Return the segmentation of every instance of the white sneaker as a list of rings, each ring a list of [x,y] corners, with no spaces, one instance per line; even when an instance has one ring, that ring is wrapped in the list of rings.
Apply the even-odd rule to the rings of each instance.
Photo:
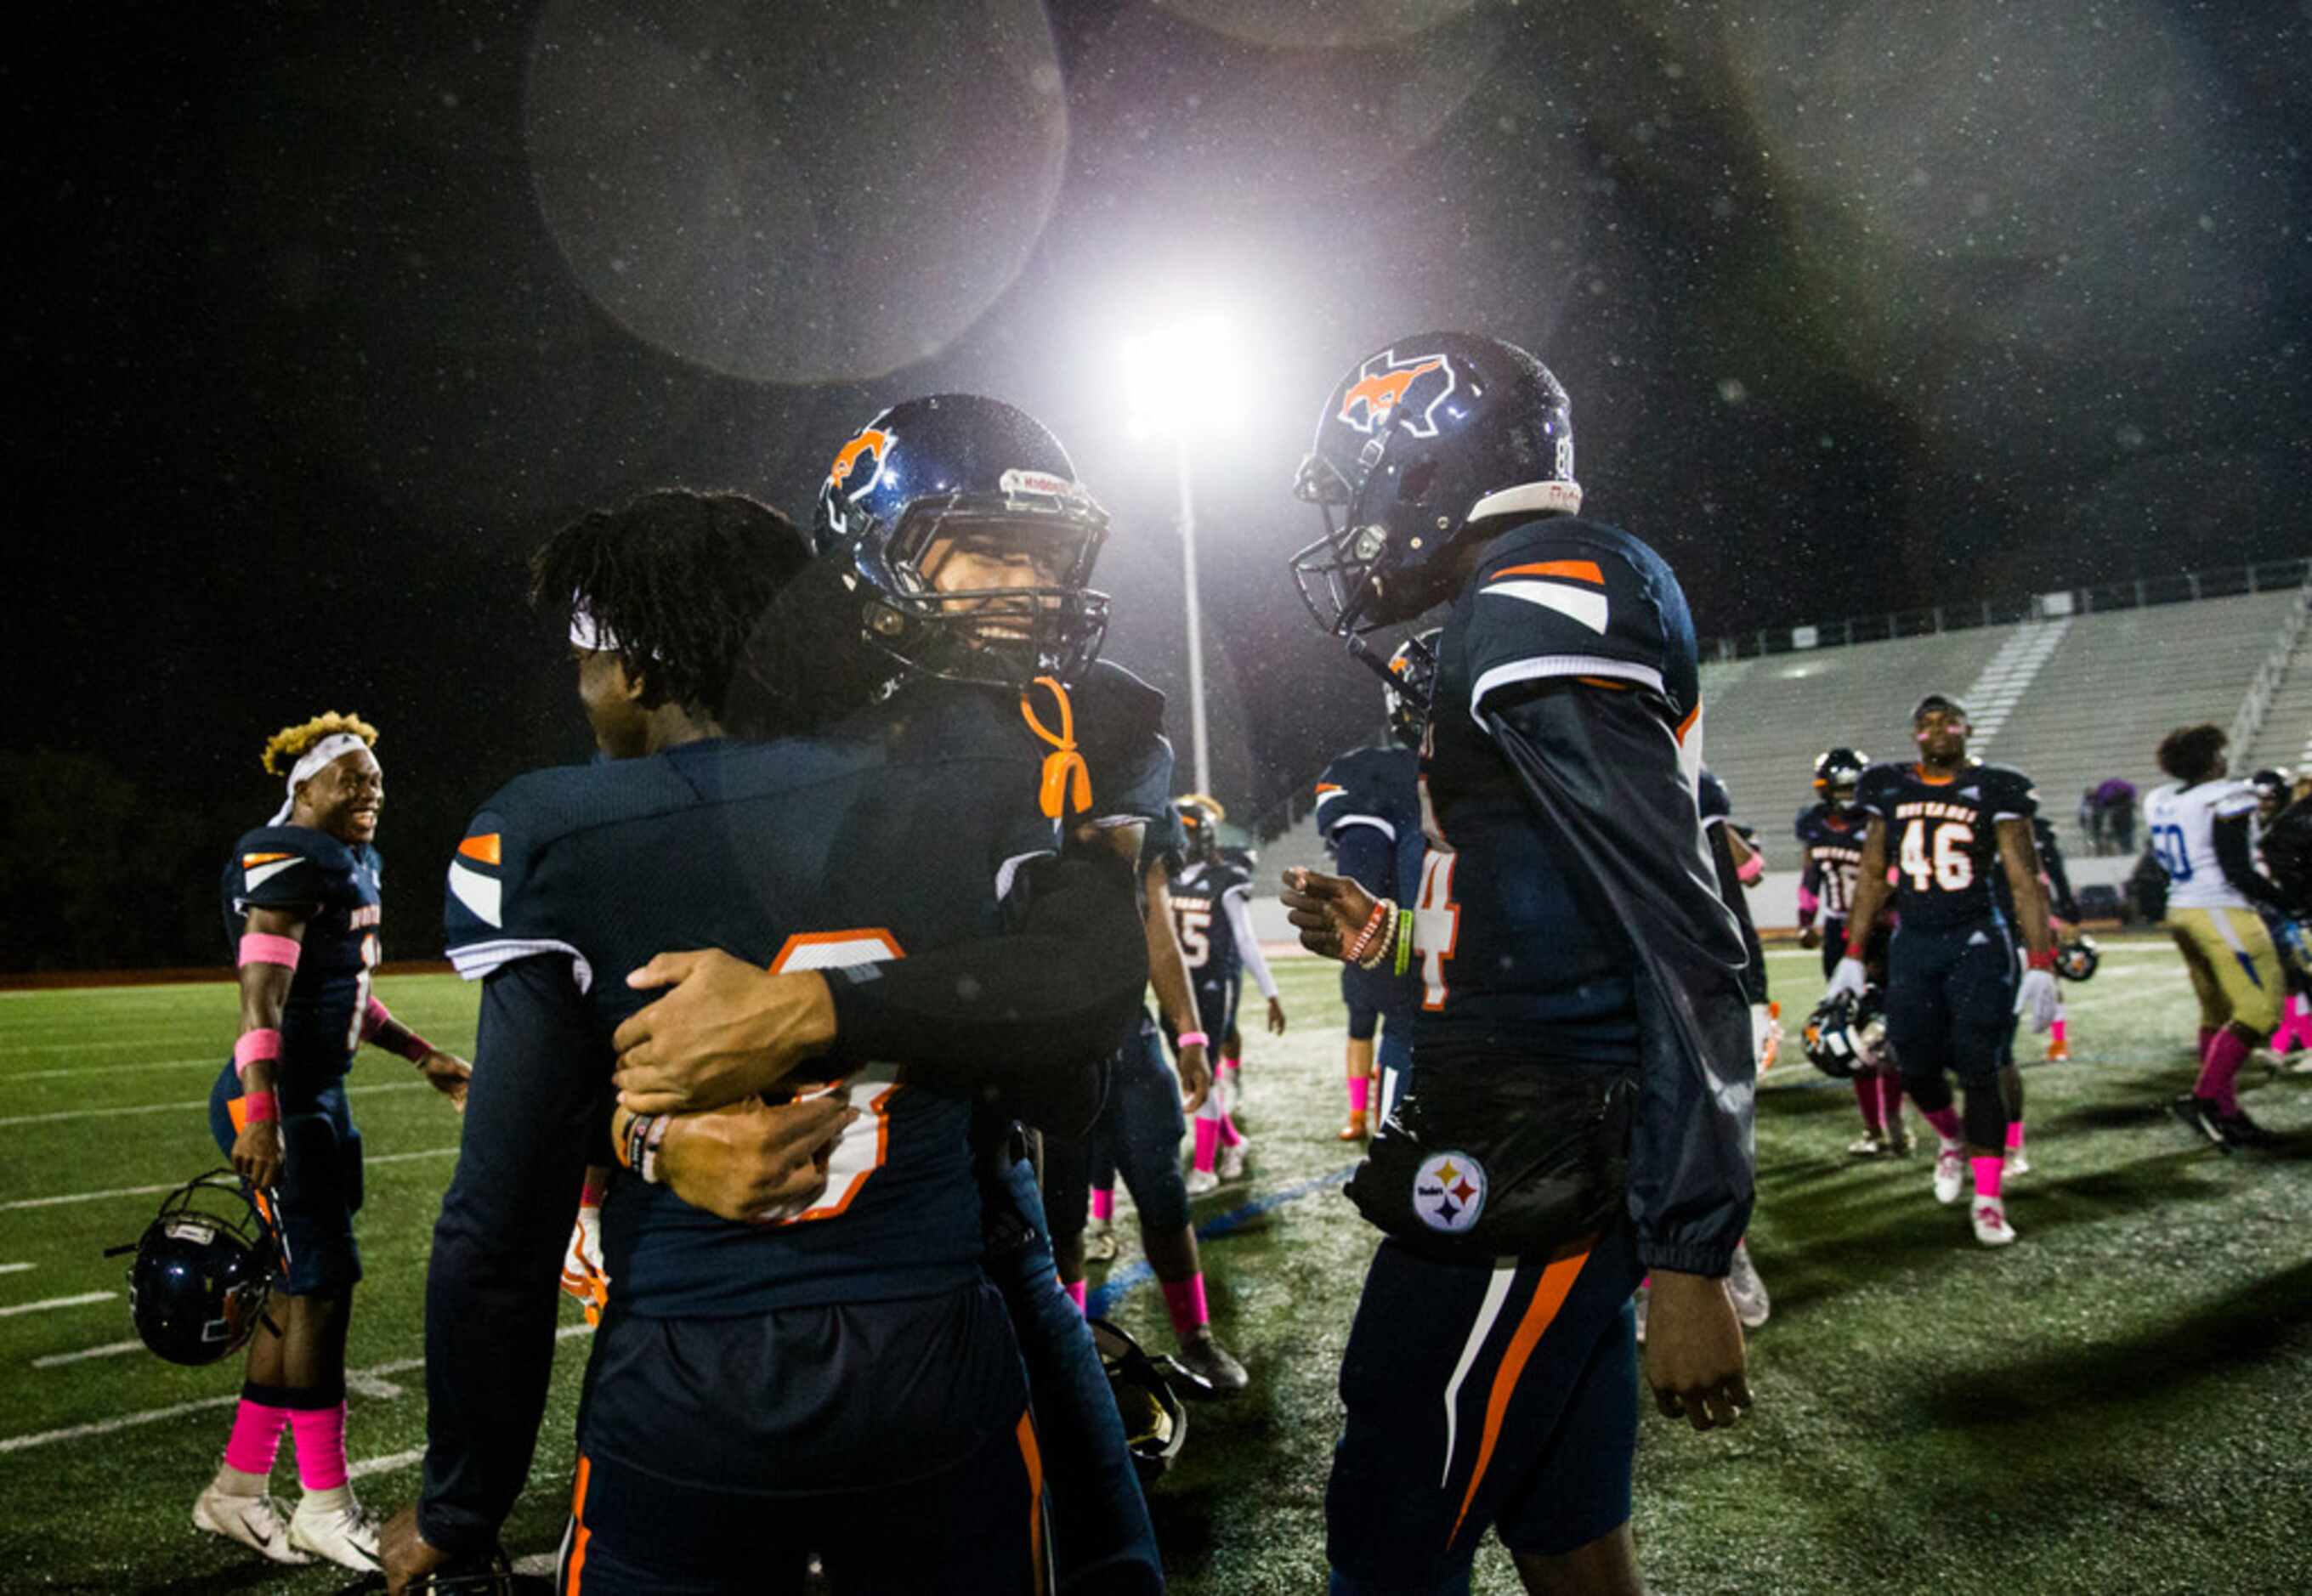
[[[1998,1198],[1978,1197],[1972,1203],[1971,1220],[1975,1240],[1985,1246],[2001,1246],[2014,1243],[2018,1234],[2005,1219],[2002,1202]]]
[[[1934,1195],[1940,1204],[1950,1205],[1958,1202],[1966,1191],[1968,1182],[1967,1160],[1963,1147],[1944,1146],[1938,1152],[1932,1179]]]
[[[288,1536],[291,1546],[360,1572],[372,1572],[382,1568],[378,1550],[380,1524],[367,1508],[349,1496],[346,1505],[334,1508],[318,1507],[310,1496],[301,1503],[289,1525]]]
[[[1213,1171],[1192,1169],[1187,1174],[1185,1183],[1187,1193],[1192,1197],[1208,1194],[1216,1190],[1220,1183],[1220,1176]]]
[[[214,1482],[197,1497],[190,1516],[196,1528],[242,1543],[276,1563],[302,1566],[311,1560],[291,1545],[290,1527],[277,1503],[268,1495],[243,1496],[228,1493]]]
[[[2291,1056],[2293,1060],[2286,1066],[2289,1074],[2312,1077],[2312,1050],[2306,1050]]]
[[[1110,1221],[1096,1220],[1090,1223],[1085,1234],[1084,1252],[1087,1260],[1111,1261],[1118,1255],[1119,1247]]]
[[[2030,1173],[2034,1167],[2023,1148],[2010,1148],[2004,1154],[2003,1176],[2009,1178]]]
[[[1235,1145],[1222,1147],[1219,1152],[1217,1162],[1217,1175],[1222,1182],[1232,1182],[1243,1179],[1246,1173],[1246,1157],[1249,1146],[1248,1139],[1241,1139]]]
[[[1871,1158],[1878,1156],[1884,1150],[1879,1141],[1871,1135],[1867,1134],[1850,1143],[1847,1152],[1850,1156],[1860,1158]]]
[[[1730,1295],[1739,1321],[1747,1329],[1756,1329],[1768,1321],[1771,1310],[1770,1295],[1744,1246],[1738,1246],[1734,1252],[1727,1282]]]

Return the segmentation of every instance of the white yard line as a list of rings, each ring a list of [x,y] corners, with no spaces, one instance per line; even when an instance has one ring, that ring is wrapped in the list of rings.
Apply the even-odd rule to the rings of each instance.
[[[0,1454],[107,1434],[192,1413],[227,1407],[240,1401],[239,1391],[145,1410],[73,1426],[0,1438]],[[417,1357],[393,1360],[348,1374],[347,1380],[370,1379],[422,1369],[425,1359]],[[590,1334],[592,1327],[578,1322],[560,1327],[556,1333],[557,1340]],[[372,1460],[372,1472],[400,1465],[390,1459]]]
[[[90,1304],[115,1299],[120,1294],[111,1291],[101,1291],[0,1307],[0,1317],[9,1316]]]
[[[99,1117],[112,1117],[167,1112],[206,1112],[209,1106],[207,1099],[189,1103],[180,1103],[61,1111],[39,1114],[0,1117],[0,1128],[50,1123]],[[416,1080],[346,1087],[347,1096],[433,1088],[427,1081]]]
[[[183,1181],[141,1186],[39,1198],[22,1199],[0,1203],[0,1213],[130,1196],[146,1196],[175,1190]],[[365,1165],[372,1166],[423,1158],[456,1156],[458,1147],[451,1147],[368,1156],[364,1160]]]
[[[17,1263],[0,1264],[0,1274],[16,1273],[29,1270],[35,1267],[34,1262],[15,1262]]]
[[[79,1361],[118,1356],[143,1350],[144,1343],[137,1339],[130,1339],[78,1351],[49,1355],[32,1360],[31,1366],[34,1368],[48,1368]]]
[[[360,1478],[405,1469],[422,1461],[425,1451],[421,1448],[402,1452],[359,1461],[349,1465],[347,1474],[349,1478]]]

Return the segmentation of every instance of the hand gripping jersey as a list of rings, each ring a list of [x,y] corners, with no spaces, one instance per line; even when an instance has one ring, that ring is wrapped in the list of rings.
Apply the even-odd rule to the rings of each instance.
[[[2009,767],[1971,763],[1947,779],[1930,780],[1917,764],[1886,763],[1870,767],[1858,782],[1857,806],[1887,823],[1887,858],[1895,869],[1895,903],[1905,929],[1946,929],[2006,919],[1996,879],[2004,875],[1997,842],[1997,822],[2006,819],[2031,819],[2036,813],[2036,793],[2027,776]]]
[[[2229,882],[2219,859],[2214,838],[2216,822],[2235,820],[2255,813],[2256,797],[2253,786],[2245,781],[2218,780],[2188,785],[2170,783],[2155,789],[2145,800],[2143,812],[2151,848],[2168,880],[2167,904],[2172,908],[2251,908],[2251,900]]]
[[[381,960],[381,861],[370,845],[350,846],[315,828],[285,825],[258,828],[241,837],[223,873],[222,897],[228,943],[237,946],[253,907],[293,911],[307,915],[300,955],[282,1019],[283,1068],[305,1081],[344,1075],[359,1046],[372,972]]]
[[[1582,903],[1566,842],[1540,825],[1481,715],[1531,684],[1571,677],[1598,688],[1652,693],[1663,701],[1690,787],[1700,768],[1701,712],[1694,631],[1683,595],[1666,564],[1648,546],[1615,528],[1569,518],[1546,518],[1501,536],[1455,606],[1440,638],[1438,676],[1421,759],[1421,791],[1428,844],[1416,912],[1416,946],[1424,993],[1416,1046],[1492,1044],[1568,1059],[1629,1060],[1637,1035],[1634,981],[1625,933]]]
[[[854,969],[994,932],[1018,867],[1056,848],[1055,824],[1042,807],[1045,747],[1029,736],[1015,701],[987,690],[922,681],[887,705],[815,737],[751,746],[709,740],[644,759],[537,772],[510,782],[477,814],[450,869],[447,925],[451,961],[471,980],[526,957],[563,955],[584,996],[600,1050],[569,1066],[600,1076],[607,1093],[615,1026],[655,994],[629,990],[623,977],[658,952],[714,946],[772,970]],[[926,1295],[975,1279],[983,1243],[963,1097],[908,1086],[890,1068],[869,1063],[850,1077],[847,1090],[861,1116],[833,1147],[825,1192],[806,1210],[759,1225],[724,1222],[621,1169],[603,1212],[603,1251],[616,1303],[644,1317],[708,1317],[815,1304]],[[812,1090],[809,1066],[790,1079],[798,1092]]]
[[[1340,755],[1327,767],[1317,785],[1316,820],[1320,838],[1337,862],[1342,856],[1356,828],[1368,828],[1388,844],[1388,871],[1386,878],[1368,881],[1359,876],[1360,884],[1376,895],[1393,896],[1401,906],[1418,902],[1424,847],[1419,798],[1420,756],[1410,748],[1362,747]]]
[[[1825,920],[1843,921],[1851,912],[1856,878],[1868,827],[1868,815],[1856,808],[1819,802],[1798,813],[1793,833],[1802,850],[1801,910],[1807,894],[1813,895]]]

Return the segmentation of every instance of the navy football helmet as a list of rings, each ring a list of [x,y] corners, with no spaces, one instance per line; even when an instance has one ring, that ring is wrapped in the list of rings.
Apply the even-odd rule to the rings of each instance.
[[[1817,757],[1814,765],[1813,786],[1817,794],[1829,802],[1843,807],[1851,805],[1861,776],[1868,767],[1868,756],[1854,749],[1842,746],[1830,748]]]
[[[1186,1444],[1188,1414],[1174,1384],[1186,1383],[1202,1398],[1214,1393],[1170,1356],[1152,1359],[1132,1338],[1105,1319],[1093,1318],[1088,1321],[1122,1420],[1128,1449],[1143,1485],[1152,1485],[1166,1472]]]
[[[1417,747],[1422,739],[1430,707],[1437,667],[1436,648],[1441,629],[1431,628],[1402,641],[1387,659],[1383,702],[1393,739],[1406,748]]]
[[[1867,990],[1860,999],[1845,993],[1823,1000],[1809,1016],[1802,1034],[1804,1051],[1810,1063],[1833,1078],[1849,1078],[1863,1068],[1874,1067],[1880,1061],[1885,1034],[1884,1015],[1876,988]]]
[[[260,1321],[276,1273],[286,1270],[279,1234],[233,1170],[220,1167],[171,1191],[138,1241],[107,1250],[107,1256],[135,1253],[127,1276],[132,1321],[146,1347],[170,1362],[196,1367],[219,1361],[247,1344]]]
[[[1011,404],[974,395],[945,394],[910,400],[886,410],[850,437],[836,452],[819,496],[812,537],[821,559],[837,562],[866,643],[906,670],[997,685],[1024,687],[1042,675],[1078,682],[1096,658],[1108,624],[1109,599],[1086,588],[1108,528],[1108,516],[1077,481],[1072,460],[1051,432]],[[959,548],[1012,563],[1023,578],[1016,586],[941,592],[937,567]]]
[[[1330,395],[1295,484],[1296,496],[1320,508],[1326,534],[1294,554],[1291,566],[1305,603],[1321,627],[1341,637],[1412,618],[1449,597],[1451,554],[1474,521],[1580,511],[1568,398],[1558,380],[1531,353],[1503,342],[1465,333],[1438,332],[1405,337],[1359,362]]]
[[[1219,827],[1225,818],[1225,809],[1218,801],[1202,794],[1191,793],[1174,799],[1174,808],[1187,839],[1187,853],[1190,859],[1209,863],[1220,859]]]

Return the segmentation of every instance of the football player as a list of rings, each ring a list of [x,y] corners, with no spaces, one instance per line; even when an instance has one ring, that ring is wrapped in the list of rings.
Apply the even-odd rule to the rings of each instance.
[[[1972,1230],[1983,1245],[2010,1244],[2016,1234],[2006,1217],[2002,1186],[2010,1122],[2019,1102],[2019,1082],[2009,1052],[2012,1017],[2020,1008],[2037,1033],[2046,1032],[2057,1008],[2053,948],[2030,821],[2036,812],[2036,792],[2019,771],[1968,760],[1966,745],[1972,726],[1962,704],[1938,693],[1921,700],[1912,717],[1916,761],[1873,764],[1858,782],[1857,803],[1870,815],[1842,956],[1826,994],[1861,996],[1869,981],[1865,961],[1879,917],[1891,903],[1901,920],[1887,949],[1887,1028],[1906,1089],[1940,1139],[1931,1184],[1939,1202],[1958,1203],[1973,1175]],[[2027,962],[2018,983],[2017,920]],[[1952,1076],[1961,1084],[1964,1111],[1953,1108]],[[2003,901],[1992,881],[2002,874],[2009,894]]]
[[[1801,946],[1822,949],[1823,974],[1827,981],[1844,950],[1847,924],[1870,816],[1855,802],[1856,784],[1870,762],[1854,748],[1841,746],[1827,750],[1815,761],[1813,784],[1818,801],[1800,812],[1793,825],[1803,859],[1797,905]],[[1852,1080],[1865,1133],[1848,1147],[1849,1156],[1909,1156],[1911,1143],[1902,1108],[1901,1077],[1890,1050],[1883,1048],[1878,1063],[1856,1067]],[[1886,979],[1886,950],[1892,930],[1890,915],[1875,930],[1863,959],[1870,983],[1882,988]]]
[[[2308,1004],[2312,1004],[2312,978],[2291,959],[2281,958],[2286,982],[2281,1022],[2271,1038],[2270,1046],[2273,1055],[2288,1055],[2312,1048],[2312,1012],[2308,1012]],[[2264,857],[2263,842],[2293,799],[2291,773],[2282,767],[2258,770],[2249,780],[2257,796],[2258,858]],[[2259,905],[2277,946],[2281,932],[2279,921],[2288,918]],[[2298,1067],[2312,1069],[2312,1059]]]
[[[2176,728],[2159,745],[2158,762],[2173,781],[2151,792],[2143,805],[2150,844],[2168,880],[2166,925],[2178,946],[2199,1002],[2203,1038],[2202,1068],[2193,1090],[2174,1099],[2173,1111],[2185,1124],[2226,1151],[2269,1145],[2272,1138],[2238,1104],[2236,1084],[2240,1067],[2279,1025],[2284,982],[2275,948],[2259,911],[2267,907],[2285,916],[2288,901],[2255,863],[2256,792],[2249,782],[2228,780],[2227,735],[2212,723]]]
[[[1487,337],[1445,332],[1401,339],[1357,364],[1327,399],[1297,489],[1323,510],[1327,531],[1292,562],[1305,601],[1322,627],[1346,639],[1449,602],[1420,761],[1428,850],[1417,905],[1378,899],[1347,878],[1289,871],[1284,901],[1307,947],[1370,970],[1389,968],[1410,935],[1423,990],[1411,1080],[1349,1190],[1382,1230],[1341,1371],[1345,1424],[1327,1489],[1327,1546],[1336,1592],[1464,1589],[1476,1545],[1490,1528],[1509,1547],[1530,1590],[1639,1590],[1629,1518],[1638,1387],[1631,1299],[1642,1273],[1654,1281],[1646,1370],[1662,1411],[1703,1428],[1733,1422],[1747,1402],[1740,1327],[1723,1283],[1750,1210],[1754,1056],[1738,929],[1719,895],[1695,802],[1701,711],[1692,620],[1670,568],[1626,532],[1581,517],[1565,390],[1532,354]]]
[[[1429,708],[1438,632],[1432,629],[1399,645],[1388,658],[1383,703],[1391,746],[1354,749],[1332,761],[1318,779],[1315,808],[1318,829],[1338,874],[1355,882],[1372,897],[1417,902],[1424,847],[1421,828],[1418,746]],[[1344,963],[1341,976],[1342,999],[1347,1009],[1346,1078],[1350,1111],[1337,1139],[1362,1142],[1376,1118],[1384,1120],[1409,1067],[1414,1015],[1419,1009],[1420,988],[1407,949],[1406,969],[1367,972]],[[1381,1084],[1378,1104],[1371,1098],[1376,1072]]]
[[[1248,969],[1268,1005],[1267,1022],[1271,1034],[1283,1035],[1287,1022],[1274,980],[1260,950],[1248,905],[1253,884],[1250,875],[1222,859],[1218,840],[1219,815],[1210,801],[1195,796],[1176,801],[1175,808],[1187,840],[1187,859],[1167,884],[1175,930],[1193,986],[1198,1028],[1210,1038],[1224,1038],[1235,1030],[1237,994],[1244,973]],[[1190,1196],[1210,1193],[1223,1181],[1243,1177],[1248,1143],[1223,1104],[1219,1077],[1195,1117],[1192,1165],[1185,1182]]]
[[[240,1037],[210,1095],[209,1120],[215,1139],[280,1231],[288,1268],[250,1346],[243,1386],[222,1465],[192,1508],[195,1526],[243,1543],[278,1563],[304,1564],[314,1555],[364,1573],[378,1567],[378,1524],[352,1492],[346,1455],[345,1354],[354,1287],[363,1275],[352,1221],[363,1200],[362,1138],[350,1114],[343,1079],[364,1041],[410,1060],[426,1081],[462,1108],[469,1067],[396,1020],[371,988],[381,955],[381,861],[373,845],[384,792],[376,728],[355,716],[329,713],[276,733],[263,753],[265,771],[285,781],[285,798],[267,824],[241,836],[223,874],[223,915],[239,964]],[[285,1521],[267,1490],[284,1430],[293,1431],[302,1498]]]
[[[630,1091],[603,1227],[610,1298],[593,1347],[564,1586],[610,1590],[795,1580],[817,1550],[836,1589],[923,1589],[963,1565],[996,1591],[1045,1588],[1042,1464],[1010,1320],[982,1269],[986,1252],[967,1125],[989,1062],[1076,1077],[1111,1043],[1145,981],[1118,873],[1055,858],[1055,822],[1082,786],[1027,723],[1017,686],[1053,644],[1097,643],[1076,601],[1103,523],[1055,461],[1022,457],[1004,491],[954,484],[936,513],[818,563],[780,596],[842,607],[822,639],[864,625],[939,662],[810,734],[749,746],[705,737],[639,758],[521,777],[484,807],[452,866],[451,940],[462,972],[484,979],[480,1086],[436,1237],[428,1301],[430,1433],[425,1491],[398,1574],[486,1548],[526,1474],[552,1354],[551,1299],[539,1305],[614,1065]],[[671,1111],[708,1110],[764,1093],[818,1099],[833,1136],[804,1194],[740,1220],[680,1200],[663,1183]],[[689,720],[724,718],[702,692],[716,661],[686,648],[818,625],[790,610],[647,638],[619,587],[577,596],[626,674],[684,699]],[[1003,554],[1013,519],[1033,576],[1021,602],[955,603],[941,572]],[[889,662],[829,662],[828,680],[892,679]]]

